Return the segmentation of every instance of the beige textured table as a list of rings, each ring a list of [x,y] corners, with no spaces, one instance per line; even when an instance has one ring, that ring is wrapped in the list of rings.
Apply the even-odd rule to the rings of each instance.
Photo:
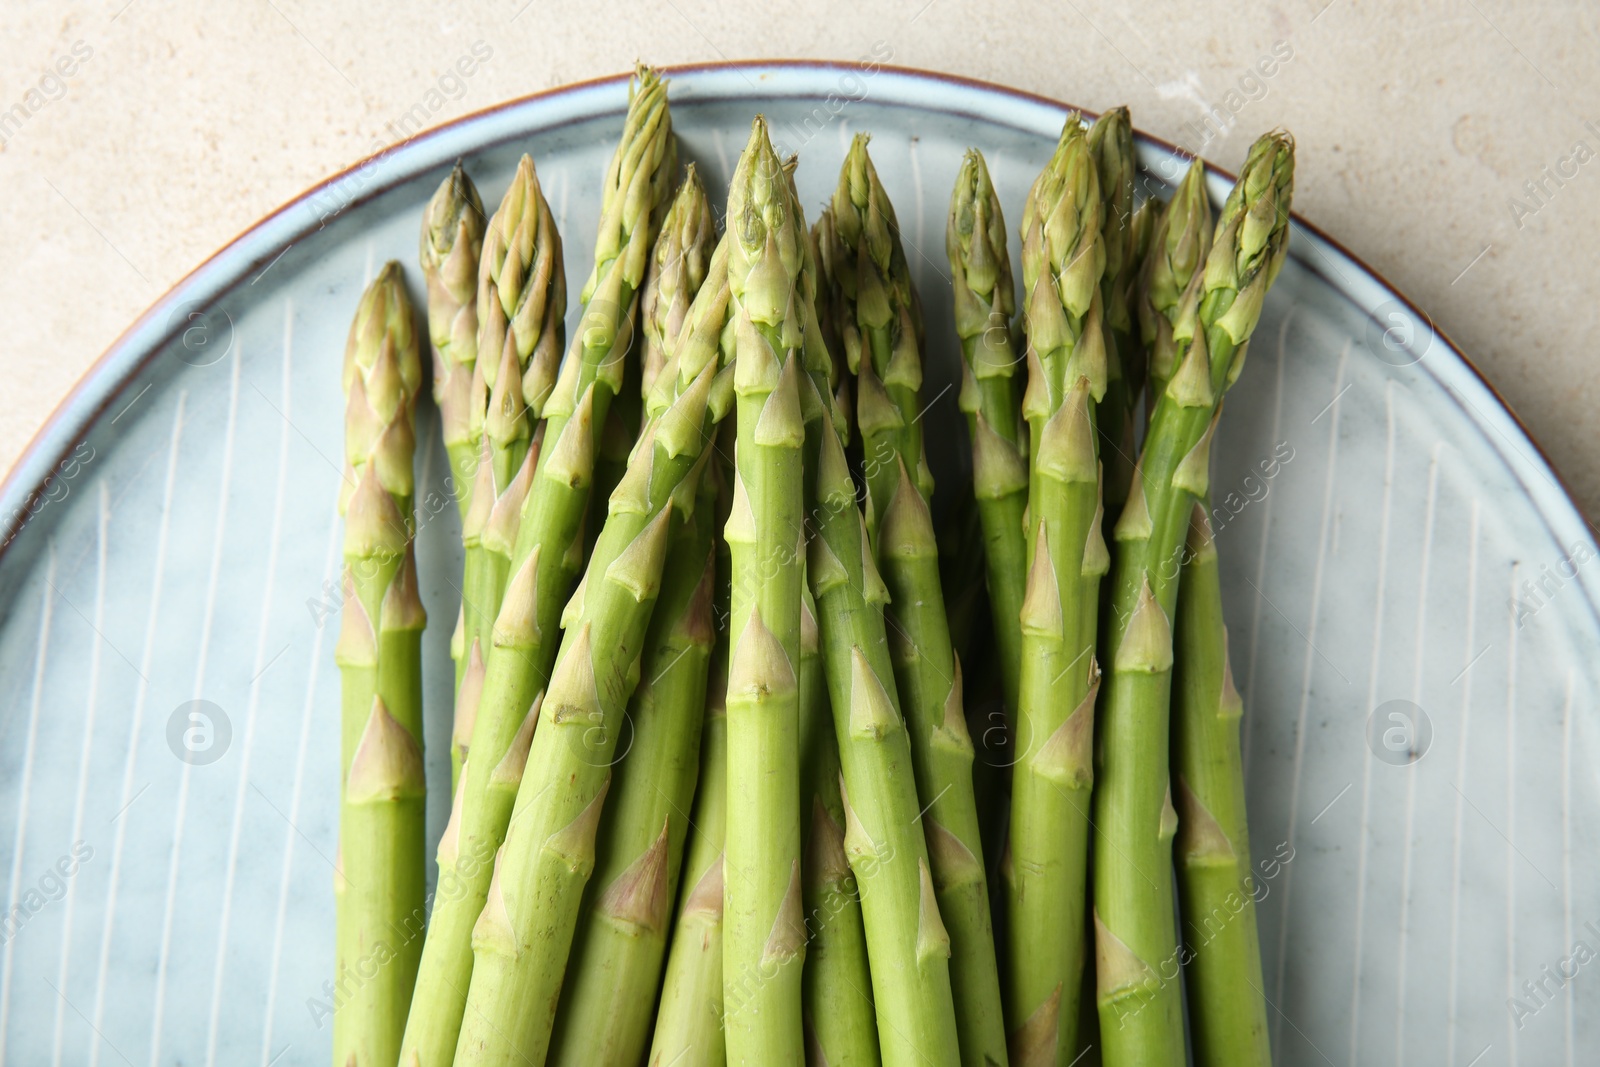
[[[1000,0],[815,0],[805,5],[709,0],[454,3],[152,0],[8,3],[0,52],[0,191],[6,205],[0,288],[7,337],[6,384],[0,391],[0,469],[8,469],[48,413],[119,332],[184,274],[259,217],[394,136],[388,125],[441,88],[434,123],[529,92],[627,69],[637,57],[663,65],[733,58],[808,57],[851,59],[886,48],[891,62],[1000,82],[1096,109],[1126,101],[1137,125],[1233,169],[1254,134],[1281,123],[1301,144],[1297,209],[1383,273],[1462,346],[1534,432],[1588,514],[1600,516],[1600,366],[1595,286],[1600,276],[1600,6],[1580,3],[1517,5],[1505,0],[1294,0],[1258,5],[1229,0],[1136,5],[1100,0],[1013,3]],[[493,53],[464,79],[450,73],[476,43]]]

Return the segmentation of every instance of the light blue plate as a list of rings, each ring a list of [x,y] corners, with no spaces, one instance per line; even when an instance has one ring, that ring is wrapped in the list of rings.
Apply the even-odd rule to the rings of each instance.
[[[330,1034],[315,1012],[331,969],[339,701],[329,594],[339,561],[340,355],[358,293],[385,259],[414,264],[421,207],[457,156],[495,204],[523,151],[532,152],[565,237],[572,291],[589,270],[600,176],[621,124],[625,84],[612,78],[508,104],[429,133],[331,181],[270,217],[208,261],[134,324],[54,415],[0,492],[0,515],[27,517],[0,557],[0,861],[8,914],[0,947],[0,1049],[15,1064],[277,1064],[325,1062]],[[1274,1044],[1281,1064],[1590,1062],[1600,1029],[1600,977],[1571,957],[1600,949],[1595,659],[1600,649],[1596,544],[1535,444],[1459,352],[1401,297],[1331,241],[1300,224],[1220,432],[1214,474],[1234,668],[1245,702],[1253,849],[1260,863],[1277,856],[1260,914]],[[720,190],[757,110],[772,118],[776,140],[800,155],[799,190],[813,213],[830,189],[850,135],[871,129],[875,162],[895,201],[929,321],[929,458],[946,490],[964,473],[943,239],[948,194],[965,146],[983,148],[1014,227],[1027,186],[1050,153],[1066,109],[1010,90],[912,71],[806,64],[696,68],[675,74],[671,99],[684,154]],[[421,528],[419,561],[428,613],[430,829],[438,833],[446,813],[452,583],[459,569],[456,512],[448,507]],[[422,411],[421,493],[439,489],[445,465],[432,406]],[[1181,173],[1171,148],[1144,138],[1139,152],[1154,181]],[[210,701],[211,736],[178,736],[192,700]]]

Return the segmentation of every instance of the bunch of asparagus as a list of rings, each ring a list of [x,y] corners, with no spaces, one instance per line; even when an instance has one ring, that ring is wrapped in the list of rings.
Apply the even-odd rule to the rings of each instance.
[[[1277,133],[1258,141],[1214,226],[1198,160],[1169,201],[1135,208],[1133,132],[1125,108],[1086,126],[1073,114],[1021,208],[1021,316],[1000,200],[980,152],[969,151],[957,176],[946,235],[974,482],[959,492],[985,562],[976,589],[946,587],[922,431],[925,322],[894,209],[861,134],[813,228],[759,116],[733,175],[720,239],[708,191],[692,164],[680,180],[664,80],[640,67],[604,189],[594,265],[565,357],[563,243],[527,155],[491,217],[459,163],[425,209],[420,252],[441,429],[463,526],[448,824],[437,846],[438,890],[425,900],[420,636],[411,477],[422,363],[401,267],[389,263],[363,296],[346,350],[346,604],[338,651],[344,686],[334,1052],[335,1067],[560,1064],[1075,1064],[1093,1047],[1107,1065],[1240,1064],[1269,1064],[1238,745],[1239,697],[1231,682],[1206,494],[1215,424],[1286,248],[1293,144]],[[961,613],[988,601],[994,657],[975,674],[1006,710],[1010,772],[976,777],[961,659],[976,628]],[[1176,862],[1185,936],[1173,921]]]

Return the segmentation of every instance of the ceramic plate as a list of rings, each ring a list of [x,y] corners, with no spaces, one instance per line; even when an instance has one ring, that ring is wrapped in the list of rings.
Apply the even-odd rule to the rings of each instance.
[[[360,290],[389,257],[414,267],[421,208],[454,159],[463,157],[489,203],[497,202],[522,151],[532,152],[566,240],[569,279],[589,272],[600,176],[621,126],[626,86],[613,78],[510,103],[417,138],[317,188],[228,245],[140,318],[55,413],[0,492],[12,535],[0,558],[0,845],[0,1048],[11,1063],[287,1064],[324,1062],[331,1034],[316,1009],[331,971],[339,700],[333,656],[343,340]],[[1404,299],[1333,242],[1301,223],[1218,436],[1213,476],[1235,676],[1244,695],[1252,848],[1269,870],[1260,920],[1274,1047],[1282,1064],[1568,1064],[1600,1035],[1600,981],[1581,973],[1600,944],[1595,653],[1600,646],[1595,541],[1535,444],[1463,356]],[[1065,114],[1063,105],[1009,90],[891,68],[798,64],[697,68],[672,75],[674,127],[713,190],[724,187],[755,111],[766,112],[784,149],[800,152],[799,190],[812,215],[830,190],[851,134],[872,130],[874,159],[896,205],[929,324],[929,458],[946,488],[965,474],[943,240],[948,195],[965,146],[983,148],[1014,227],[1028,183],[1049,156]],[[455,509],[424,521],[418,551],[427,609],[429,829],[437,835],[446,814],[452,580],[460,567]],[[421,414],[420,496],[443,485],[435,410]],[[1182,172],[1171,147],[1141,138],[1147,192]],[[195,700],[211,727],[185,740]]]

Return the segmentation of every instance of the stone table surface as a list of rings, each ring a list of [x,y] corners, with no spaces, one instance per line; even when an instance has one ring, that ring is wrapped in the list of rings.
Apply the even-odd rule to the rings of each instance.
[[[438,85],[449,88],[437,122],[526,93],[628,69],[637,57],[664,65],[742,58],[854,58],[888,50],[889,62],[1003,83],[1097,110],[1126,101],[1137,126],[1234,170],[1253,135],[1280,123],[1295,132],[1300,154],[1296,208],[1388,278],[1466,351],[1532,430],[1588,515],[1600,515],[1600,376],[1595,375],[1600,244],[1600,5],[1556,2],[1520,6],[1505,0],[1301,0],[1133,5],[1102,0],[890,0],[777,5],[749,0],[411,2],[131,0],[10,0],[0,53],[0,191],[4,192],[7,250],[0,258],[0,306],[6,311],[6,388],[0,390],[0,470],[7,469],[74,383],[133,319],[197,264],[266,213],[392,138],[385,127]],[[468,79],[439,81],[479,41],[493,53]],[[1201,123],[1217,107],[1230,117],[1220,135]]]

